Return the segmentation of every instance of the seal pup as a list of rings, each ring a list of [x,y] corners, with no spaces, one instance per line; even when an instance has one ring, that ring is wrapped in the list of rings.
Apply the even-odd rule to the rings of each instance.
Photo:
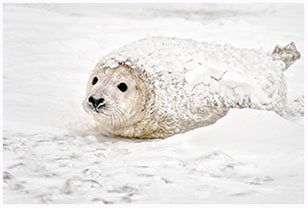
[[[283,73],[293,62],[300,58],[300,54],[296,49],[294,42],[284,47],[276,46],[275,50],[271,53],[258,49],[239,49],[227,44],[223,45],[200,42],[189,39],[184,39],[164,37],[146,37],[113,51],[101,59],[90,76],[87,86],[85,99],[83,103],[84,108],[98,123],[101,133],[114,136],[141,138],[165,138],[197,128],[215,123],[219,119],[226,115],[230,108],[249,108],[274,111],[282,116],[287,112],[286,98],[286,82]]]

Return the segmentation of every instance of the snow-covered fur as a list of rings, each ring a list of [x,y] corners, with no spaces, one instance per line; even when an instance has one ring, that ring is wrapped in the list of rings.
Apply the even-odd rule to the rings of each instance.
[[[163,37],[147,37],[115,50],[100,60],[96,68],[116,68],[120,65],[125,67],[133,73],[138,74],[142,81],[146,83],[149,98],[147,99],[145,111],[137,123],[119,128],[115,128],[114,134],[118,136],[145,138],[164,138],[200,127],[212,124],[227,114],[229,108],[249,108],[276,111],[280,116],[286,112],[286,99],[287,91],[285,78],[283,74],[286,64],[280,60],[273,60],[272,54],[260,49],[235,48],[228,44],[222,45],[199,42],[189,39],[183,39]]]

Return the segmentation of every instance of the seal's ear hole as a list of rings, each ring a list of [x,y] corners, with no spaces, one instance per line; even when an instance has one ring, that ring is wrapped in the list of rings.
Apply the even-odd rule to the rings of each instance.
[[[128,87],[127,86],[123,81],[122,83],[121,83],[117,86],[120,91],[125,92],[126,91]]]
[[[94,77],[92,81],[92,85],[94,85],[98,82],[98,78],[96,77]]]

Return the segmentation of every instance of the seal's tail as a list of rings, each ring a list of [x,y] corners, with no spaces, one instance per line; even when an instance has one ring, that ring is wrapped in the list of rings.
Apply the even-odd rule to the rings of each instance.
[[[292,42],[290,43],[284,47],[279,47],[281,46],[277,45],[271,55],[274,61],[277,60],[282,60],[285,64],[285,68],[284,66],[283,71],[286,71],[289,67],[291,65],[297,60],[300,59],[301,55],[299,51],[297,50],[295,45],[294,42]]]

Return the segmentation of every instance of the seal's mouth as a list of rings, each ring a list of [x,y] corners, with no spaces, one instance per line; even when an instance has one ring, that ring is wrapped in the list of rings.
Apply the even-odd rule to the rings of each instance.
[[[104,103],[105,104],[101,104],[95,107],[91,104],[87,102],[83,102],[83,106],[84,110],[88,113],[94,112],[99,114],[103,113],[104,109],[106,108],[106,104]]]
[[[95,107],[92,105],[88,103],[88,107],[93,111],[97,113],[102,113],[102,110],[107,106],[104,104],[102,104],[96,107]]]

